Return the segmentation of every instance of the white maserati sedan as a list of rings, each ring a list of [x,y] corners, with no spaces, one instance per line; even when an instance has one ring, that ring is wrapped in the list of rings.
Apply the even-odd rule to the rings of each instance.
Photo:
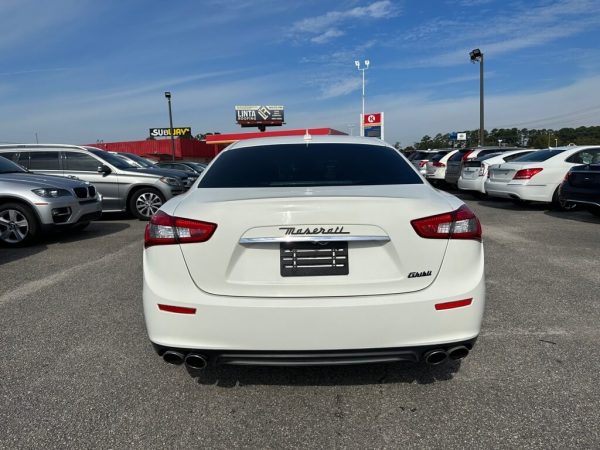
[[[184,364],[192,372],[213,364],[264,365],[312,365],[407,361],[437,364],[466,357],[480,332],[485,299],[484,260],[480,221],[460,199],[432,188],[409,161],[390,145],[377,139],[342,136],[306,136],[258,139],[236,142],[220,153],[187,193],[166,202],[152,218],[145,231],[143,307],[148,335],[157,352],[170,364]]]
[[[485,190],[490,196],[508,198],[518,201],[533,201],[551,203],[558,209],[568,209],[572,206],[561,201],[558,196],[559,187],[569,170],[576,165],[595,163],[600,161],[600,146],[568,146],[536,151],[507,163],[489,168],[488,177],[484,184]]]

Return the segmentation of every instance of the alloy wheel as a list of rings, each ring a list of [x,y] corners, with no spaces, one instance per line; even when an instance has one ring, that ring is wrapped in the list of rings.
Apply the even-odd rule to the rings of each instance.
[[[1,240],[9,244],[17,244],[24,240],[29,232],[29,222],[23,213],[14,209],[7,209],[0,212],[0,240]]]
[[[150,192],[146,192],[138,196],[136,200],[136,208],[139,213],[140,214],[145,217],[150,217],[157,212],[163,203],[162,199],[156,193]]]

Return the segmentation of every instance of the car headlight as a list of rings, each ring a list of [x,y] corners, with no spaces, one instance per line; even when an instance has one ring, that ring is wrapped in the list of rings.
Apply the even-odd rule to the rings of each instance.
[[[172,186],[179,186],[181,185],[180,181],[176,178],[170,177],[161,177],[160,180],[162,182]]]
[[[37,189],[33,189],[32,192],[41,197],[46,198],[55,198],[59,197],[72,196],[72,194],[68,190],[55,188],[39,188]]]

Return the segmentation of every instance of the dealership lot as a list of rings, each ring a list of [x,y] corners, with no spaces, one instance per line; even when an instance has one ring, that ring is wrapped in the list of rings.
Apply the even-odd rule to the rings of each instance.
[[[480,216],[484,229],[488,299],[482,334],[472,354],[462,362],[435,368],[405,364],[316,368],[225,368],[209,372],[196,381],[183,368],[167,365],[153,352],[144,330],[141,301],[141,254],[144,223],[121,216],[108,216],[80,234],[53,236],[39,245],[22,249],[0,249],[0,340],[4,354],[0,362],[0,448],[29,447],[194,447],[215,448],[246,447],[408,447],[463,448],[468,446],[509,448],[600,447],[600,390],[597,346],[600,341],[600,257],[600,220],[585,212],[557,213],[538,206],[520,207],[506,201],[475,200],[464,194],[469,206]]]

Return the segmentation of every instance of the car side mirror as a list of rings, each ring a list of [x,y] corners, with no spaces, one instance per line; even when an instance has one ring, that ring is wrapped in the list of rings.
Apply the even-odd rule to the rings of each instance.
[[[106,165],[102,164],[104,165],[98,166],[97,172],[105,176],[111,173],[111,168]]]

